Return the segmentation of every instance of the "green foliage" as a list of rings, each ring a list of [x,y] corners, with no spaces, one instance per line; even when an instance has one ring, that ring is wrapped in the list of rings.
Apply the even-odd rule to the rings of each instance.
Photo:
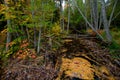
[[[72,14],[71,15],[70,23],[73,24],[75,25],[73,26],[77,26],[80,25],[81,22],[81,24],[84,23],[83,17],[81,16],[80,16],[79,12],[75,10],[76,11]]]
[[[57,22],[53,24],[52,24],[49,30],[49,33],[47,35],[49,38],[48,42],[47,40],[48,44],[52,43],[51,44],[52,47],[51,47],[53,50],[57,50],[61,45],[61,39],[64,35],[63,34],[65,33],[61,33],[62,30],[59,23]]]
[[[120,29],[118,28],[112,28],[111,31],[111,33],[113,37],[113,41],[115,41],[119,46],[120,44]]]
[[[112,50],[119,50],[120,49],[120,45],[115,42],[117,41],[113,41],[109,46],[109,49]]]
[[[118,59],[120,59],[120,54],[119,56],[120,50],[120,45],[118,44],[114,41],[113,41],[111,45],[108,47],[110,50],[110,54],[111,54],[113,58]]]
[[[108,47],[110,51],[110,53],[114,59],[115,58],[120,59],[120,54],[119,56],[120,50],[120,30],[117,28],[113,28],[112,30],[111,28],[111,33],[113,37],[113,41],[112,42]]]
[[[10,48],[7,53],[9,54],[8,57],[16,52],[20,49],[20,44],[23,39],[23,37],[19,37],[15,39],[11,42],[10,42],[8,46],[10,46]]]
[[[6,52],[4,52],[4,51],[0,53],[0,56],[2,60],[7,60],[8,59],[17,52],[20,48],[20,45],[21,41],[25,38],[22,37],[18,37],[20,38],[17,38],[5,46],[9,46],[11,48]]]

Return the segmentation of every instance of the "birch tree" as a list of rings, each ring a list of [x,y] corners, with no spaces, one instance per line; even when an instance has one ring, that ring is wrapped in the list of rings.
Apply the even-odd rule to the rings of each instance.
[[[69,29],[70,21],[70,0],[68,0],[68,20],[67,29],[67,33],[69,33]]]
[[[37,42],[36,35],[37,37],[36,32],[36,28],[35,24],[36,24],[34,20],[35,14],[34,5],[35,7],[35,0],[31,0],[31,10],[32,18],[33,22],[32,20],[34,32],[34,47],[36,50]]]
[[[94,24],[95,29],[98,30],[98,0],[93,0],[93,14]],[[91,0],[91,1],[92,1],[92,0]]]
[[[105,33],[106,31],[106,37],[109,42],[113,41],[112,40],[112,37],[110,33],[108,20],[107,19],[106,11],[105,6],[105,1],[103,0],[101,0],[101,4],[102,10],[101,9],[102,14],[101,12],[102,16],[103,22]]]
[[[61,29],[64,30],[64,15],[63,8],[63,4],[64,0],[60,0],[60,21]]]
[[[11,23],[10,19],[7,19],[7,34],[6,47],[6,51],[10,50],[9,49],[8,43],[9,44],[11,40],[11,33],[9,31],[10,26],[11,28]],[[9,13],[9,9],[8,2],[10,0],[4,0],[4,3],[7,8],[6,11],[7,15]]]
[[[105,40],[103,38],[97,31],[90,22],[87,18],[79,7],[76,1],[74,0],[73,2],[76,7],[78,10],[80,14],[88,25],[94,32],[96,32],[99,37],[103,40]]]
[[[112,11],[110,15],[109,22],[108,20],[108,25],[109,27],[111,23],[113,18],[113,13],[114,15],[115,10],[118,0],[113,1],[115,2],[113,6]]]

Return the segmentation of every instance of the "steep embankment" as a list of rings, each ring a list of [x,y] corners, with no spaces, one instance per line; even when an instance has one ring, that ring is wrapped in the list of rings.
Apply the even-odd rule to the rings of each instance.
[[[104,44],[106,44],[101,41],[96,39],[86,38],[76,38],[78,39],[71,38],[67,39],[63,39],[63,46],[57,51],[55,51],[41,50],[43,54],[40,55],[33,59],[29,58],[23,59],[24,60],[15,59],[11,60],[5,70],[3,78],[9,80],[17,80],[15,79],[24,80],[28,80],[26,79],[33,80],[69,80],[92,79],[96,79],[115,80],[119,80],[120,78],[120,63],[119,65],[120,60],[116,59],[112,59],[109,53],[109,52],[110,51],[103,46],[100,45]]]
[[[94,39],[88,38],[81,38],[77,39],[65,39],[65,42],[63,47],[61,51],[63,51],[62,54],[62,64],[61,66],[59,78],[61,78],[61,80],[72,79],[72,78],[87,79],[98,79],[115,80],[119,80],[120,78],[120,64],[119,62],[120,60],[112,59],[109,53],[109,52],[110,51],[103,46],[100,45],[106,45],[103,42],[93,38]]]

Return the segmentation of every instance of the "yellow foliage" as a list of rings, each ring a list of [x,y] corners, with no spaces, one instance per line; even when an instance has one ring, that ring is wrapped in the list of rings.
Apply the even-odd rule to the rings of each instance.
[[[0,43],[1,45],[4,44],[2,45],[6,44],[4,42],[6,38],[7,29],[4,29],[4,30],[0,32]]]
[[[59,36],[61,31],[61,28],[56,22],[55,26],[52,27],[52,33],[56,35],[57,36]]]
[[[72,59],[62,58],[62,63],[60,72],[65,72],[65,75],[72,77],[77,77],[81,79],[94,79],[94,72],[93,74],[94,70],[93,71],[92,67],[89,61],[86,60],[82,58],[74,58]]]
[[[0,4],[0,13],[1,13],[6,10],[6,6],[2,4]]]
[[[69,50],[65,48],[60,51],[63,53],[68,51]]]
[[[12,3],[12,0],[4,0],[5,2],[5,3],[9,4]]]
[[[99,77],[100,77],[104,79],[103,75],[107,76],[106,77],[106,79],[104,80],[116,80],[116,78],[112,75],[110,73],[109,69],[105,66],[103,65],[99,67],[100,66],[95,66],[94,64],[93,68],[94,66],[94,73]]]
[[[94,36],[98,35],[97,34],[96,32],[91,29],[88,29],[86,32],[91,35]],[[101,34],[105,31],[102,30],[97,30],[98,33]]]
[[[99,69],[101,73],[103,73],[107,75],[110,75],[110,73],[106,67],[105,66],[101,66]]]
[[[6,12],[5,15],[5,19],[12,19],[16,18],[16,16],[8,12]]]
[[[64,43],[68,43],[74,41],[70,39],[66,39],[65,38]]]
[[[7,29],[4,29],[3,32],[2,30],[0,34],[6,34],[7,33]]]

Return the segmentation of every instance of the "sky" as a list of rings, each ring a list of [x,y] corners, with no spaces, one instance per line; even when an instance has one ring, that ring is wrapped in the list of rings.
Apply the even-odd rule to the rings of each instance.
[[[65,1],[63,0],[62,7],[63,5],[63,11],[65,7]]]
[[[85,3],[85,0],[83,0],[83,3]]]
[[[85,3],[85,0],[83,0],[83,3]],[[107,2],[107,0],[104,1]]]

